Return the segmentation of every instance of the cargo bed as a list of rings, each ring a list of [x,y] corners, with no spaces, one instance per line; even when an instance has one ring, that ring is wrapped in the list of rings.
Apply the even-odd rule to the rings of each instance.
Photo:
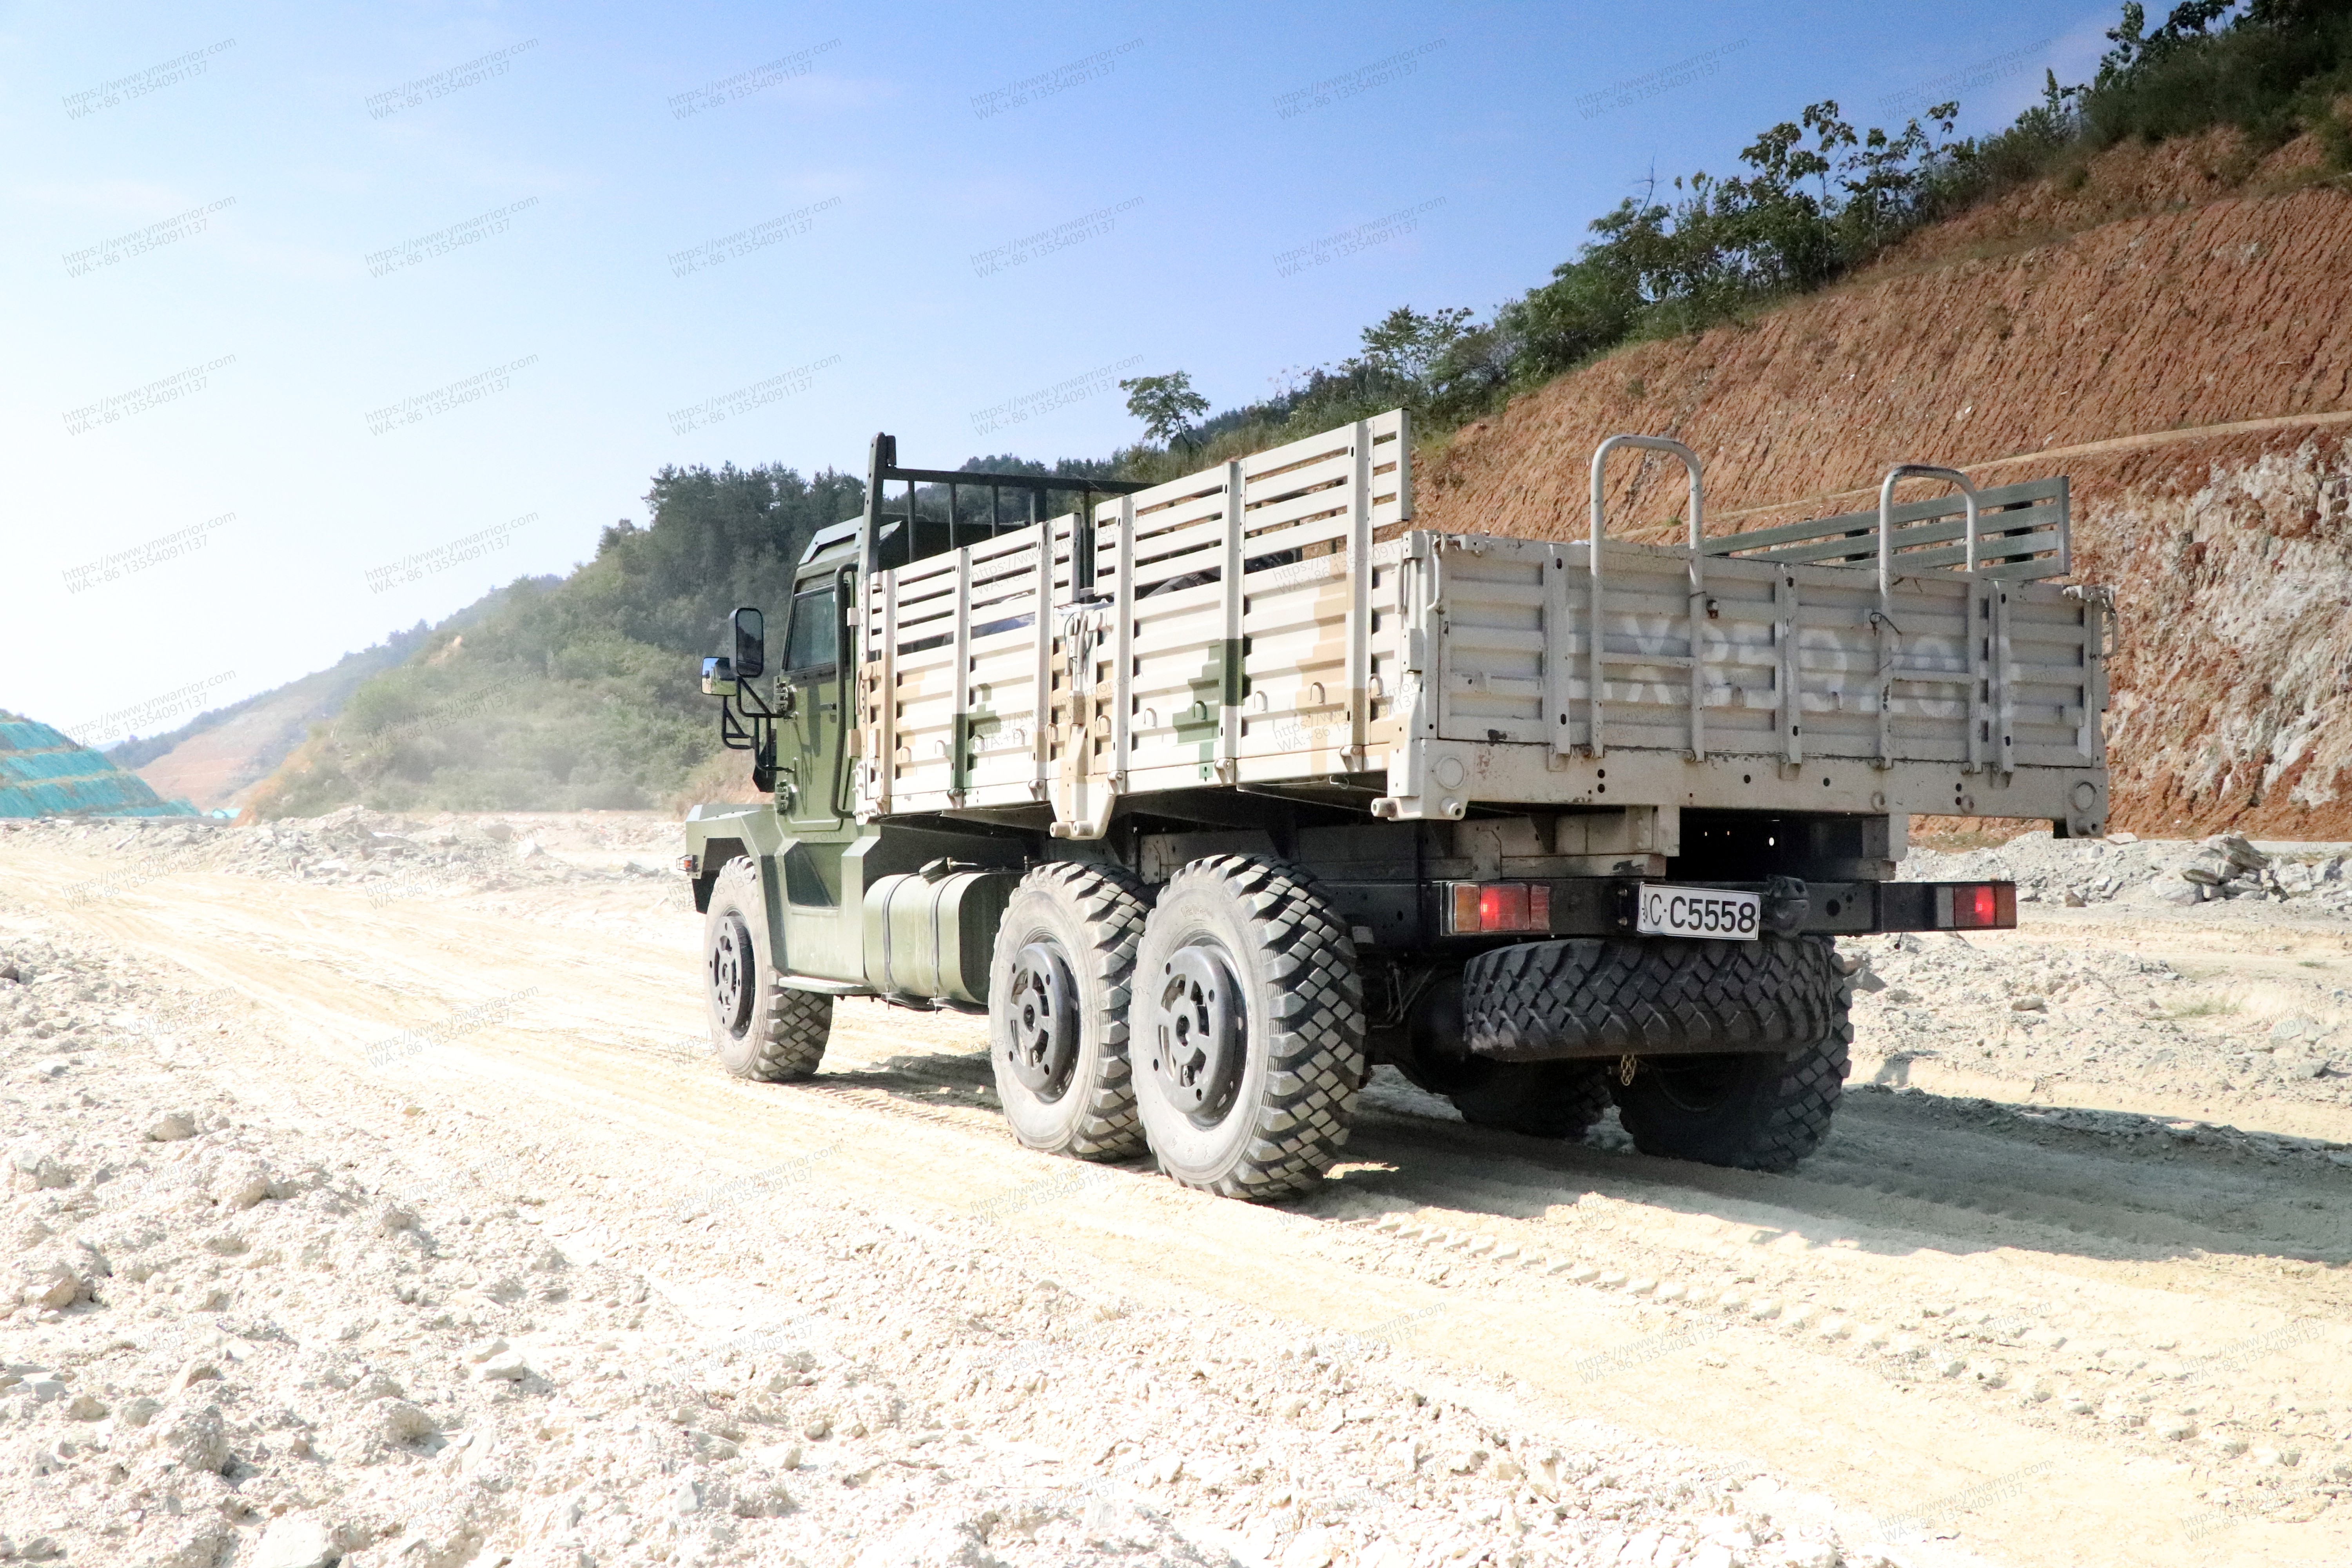
[[[2099,594],[2050,582],[2070,568],[2064,479],[1976,491],[1973,526],[1961,496],[1878,510],[1664,546],[1608,540],[1596,500],[1591,537],[1562,542],[1414,530],[1407,418],[1392,413],[904,565],[865,574],[854,615],[859,673],[856,806],[862,822],[928,813],[1049,827],[1056,838],[1100,837],[1119,801],[1142,810],[1155,793],[1227,786],[1360,805],[1381,819],[1461,818],[1491,807],[1682,807],[2047,817],[2079,835],[2105,827],[2105,603]],[[1618,437],[1612,444],[1682,450],[1658,438]],[[1686,521],[1702,515],[1695,458]]]

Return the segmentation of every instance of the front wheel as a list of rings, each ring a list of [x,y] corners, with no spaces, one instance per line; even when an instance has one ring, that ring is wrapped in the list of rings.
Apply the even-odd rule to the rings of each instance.
[[[706,962],[709,1017],[714,1048],[723,1066],[737,1077],[761,1081],[783,1081],[809,1077],[817,1070],[830,1033],[833,997],[789,988],[773,961],[757,863],[748,856],[730,859],[715,880],[706,914]]]
[[[1138,953],[1131,1017],[1138,1103],[1147,1140],[1162,1170],[1181,1184],[1223,1194],[1262,1202],[1310,1190],[1340,1154],[1365,1073],[1365,1015],[1355,952],[1345,924],[1299,870],[1275,862],[1223,855],[1185,866],[1163,887],[1148,918]]]

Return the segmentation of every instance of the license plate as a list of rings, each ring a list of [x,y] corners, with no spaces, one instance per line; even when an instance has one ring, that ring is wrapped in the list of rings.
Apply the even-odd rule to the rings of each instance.
[[[1717,940],[1751,941],[1759,937],[1761,898],[1757,894],[1732,890],[1642,884],[1637,890],[1637,929],[1641,933]]]

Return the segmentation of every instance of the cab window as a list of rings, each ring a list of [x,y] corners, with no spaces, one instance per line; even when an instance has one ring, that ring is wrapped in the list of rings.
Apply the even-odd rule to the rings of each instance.
[[[838,621],[835,586],[830,584],[800,592],[793,596],[786,643],[784,667],[787,671],[803,671],[834,666],[838,660]]]

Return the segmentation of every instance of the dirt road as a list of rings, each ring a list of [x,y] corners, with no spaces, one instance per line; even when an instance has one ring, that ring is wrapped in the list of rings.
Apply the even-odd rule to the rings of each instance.
[[[1909,1089],[1853,1087],[1829,1145],[1793,1177],[1726,1172],[1638,1157],[1609,1122],[1587,1143],[1559,1145],[1474,1130],[1385,1072],[1370,1093],[1346,1163],[1308,1202],[1268,1210],[1198,1196],[1138,1166],[1099,1169],[1023,1152],[994,1114],[977,1021],[845,1003],[821,1077],[792,1088],[731,1081],[701,1053],[698,919],[649,882],[371,900],[362,892],[190,869],[91,894],[104,862],[50,844],[0,851],[0,907],[183,965],[204,992],[190,1011],[236,1041],[244,1098],[290,1121],[395,1137],[426,1121],[452,1164],[498,1158],[559,1168],[608,1194],[604,1226],[790,1226],[800,1182],[912,1227],[995,1225],[1051,1247],[1061,1280],[1215,1318],[1221,1302],[1394,1345],[1547,1418],[1595,1417],[1687,1447],[1747,1455],[1835,1499],[1848,1533],[1925,1562],[1957,1549],[2012,1563],[2352,1563],[2352,1114],[2301,1103],[2282,1112],[2294,1133],[2254,1137],[2193,1121],[2197,1105],[2108,1092],[2097,1112],[1954,1098],[2011,1080],[1958,1066],[1912,1071]],[[2121,919],[2036,919],[2010,939],[2020,953],[2109,942],[2153,952],[2168,939]],[[2278,958],[2275,923],[2241,931],[2182,925],[2173,936],[2181,959]],[[1860,1056],[1884,1062],[1895,1043],[1864,1036]],[[2301,940],[2342,953],[2340,924]],[[2260,1121],[2259,1107],[2231,1105],[2239,1129]]]

